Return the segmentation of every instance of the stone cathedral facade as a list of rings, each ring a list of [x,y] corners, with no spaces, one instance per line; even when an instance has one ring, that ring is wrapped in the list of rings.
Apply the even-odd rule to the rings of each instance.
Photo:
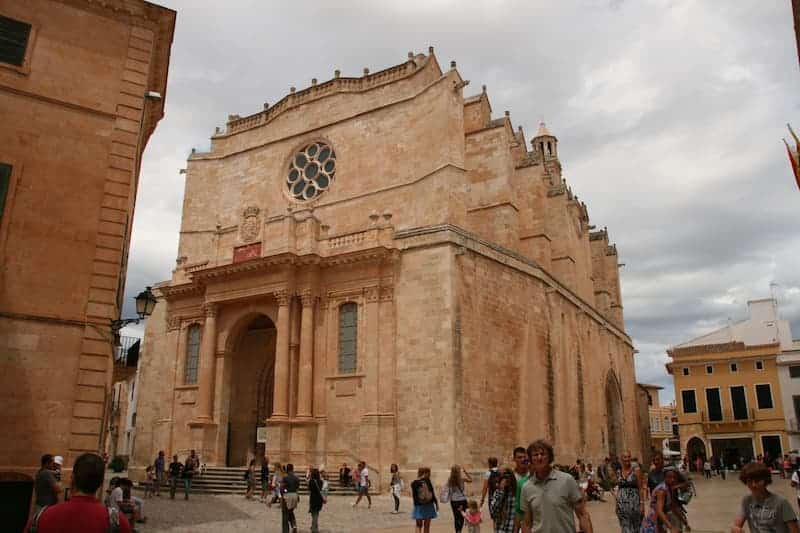
[[[210,152],[193,152],[188,161],[178,259],[171,279],[158,285],[159,304],[147,325],[140,368],[135,466],[145,466],[159,449],[181,454],[197,448],[207,464],[238,466],[265,451],[272,461],[329,466],[364,459],[384,485],[392,462],[409,472],[426,463],[442,476],[453,462],[477,469],[489,455],[507,456],[513,447],[541,436],[553,440],[561,463],[580,457],[592,460],[627,448],[640,455],[632,343],[624,328],[616,251],[605,230],[593,231],[586,208],[563,181],[556,137],[542,124],[529,145],[521,128],[514,130],[509,114],[494,120],[486,90],[467,98],[455,63],[443,71],[430,48],[428,55],[410,53],[406,61],[383,71],[313,83],[248,117],[233,116],[212,136]]]

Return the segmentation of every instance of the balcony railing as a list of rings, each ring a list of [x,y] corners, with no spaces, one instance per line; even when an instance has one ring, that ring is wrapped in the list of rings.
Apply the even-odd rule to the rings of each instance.
[[[755,419],[754,409],[748,407],[748,409],[734,413],[734,411],[730,409],[723,409],[711,416],[710,413],[704,410],[701,411],[701,419],[703,423],[707,425],[724,424],[737,424],[744,425],[753,423]]]

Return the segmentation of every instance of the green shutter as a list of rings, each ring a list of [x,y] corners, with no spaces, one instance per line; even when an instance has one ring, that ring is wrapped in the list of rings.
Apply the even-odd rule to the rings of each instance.
[[[10,182],[11,171],[12,169],[11,165],[0,163],[0,222],[2,222],[5,204]]]
[[[18,66],[23,65],[30,35],[32,25],[0,15],[0,61]]]

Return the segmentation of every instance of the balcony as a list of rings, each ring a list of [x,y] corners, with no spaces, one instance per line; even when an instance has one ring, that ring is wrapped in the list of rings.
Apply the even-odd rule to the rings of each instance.
[[[712,418],[706,410],[700,412],[701,416],[701,420],[705,430],[716,429],[722,426],[731,426],[739,428],[751,428],[755,421],[755,414],[754,409],[750,408],[737,412],[735,417],[732,409],[724,409],[717,413]]]
[[[790,419],[786,421],[786,431],[791,434],[800,434],[800,424],[797,419]]]
[[[136,373],[139,357],[140,339],[135,337],[121,336],[114,349],[113,383],[126,380]]]

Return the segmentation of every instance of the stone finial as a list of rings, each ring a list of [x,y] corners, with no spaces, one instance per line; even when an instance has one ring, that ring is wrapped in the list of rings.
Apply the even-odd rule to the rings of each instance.
[[[293,86],[291,87],[290,88],[290,93],[294,93],[296,92],[296,88]]]
[[[268,102],[264,102],[263,105],[263,110],[268,110],[270,106]]]
[[[504,113],[506,118],[509,118],[510,116],[510,112],[511,111],[507,110],[506,109]]]
[[[450,67],[453,69],[455,69],[457,64],[455,60],[451,60],[450,63]]]
[[[193,156],[196,152],[196,148],[193,147],[191,150],[191,154],[193,154]]]
[[[428,49],[429,54],[432,55],[434,52],[434,48],[433,46],[429,46]]]
[[[339,78],[341,74],[340,70],[338,69],[337,68],[334,72],[334,78]]]
[[[487,90],[487,86],[485,84],[483,85],[482,86],[482,93],[485,94],[486,94]]]
[[[222,130],[221,129],[218,125],[216,128],[215,126],[215,134],[220,134]]]
[[[377,222],[380,216],[379,215],[377,212],[373,211],[369,216],[370,221],[374,224],[375,223]]]
[[[408,59],[413,59],[414,55],[413,51],[409,51],[407,55]]]
[[[312,78],[311,83],[312,87],[313,86],[317,85],[317,78]]]
[[[363,67],[363,75],[369,75],[369,68],[365,67],[364,69]]]

